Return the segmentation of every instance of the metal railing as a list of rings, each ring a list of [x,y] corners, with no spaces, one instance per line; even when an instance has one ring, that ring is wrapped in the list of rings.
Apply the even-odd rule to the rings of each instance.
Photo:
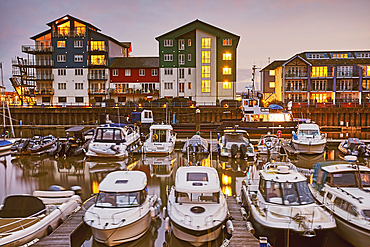
[[[84,27],[80,27],[82,28],[73,28],[75,29],[67,28],[59,28],[58,30],[54,30],[53,32],[53,36],[54,38],[71,37],[85,37],[86,35],[86,28]]]
[[[110,93],[113,94],[159,94],[159,90],[157,89],[151,90],[135,89],[129,88],[127,89],[110,89]]]
[[[96,73],[88,73],[88,80],[107,80],[107,76],[108,77],[104,72],[104,74]]]
[[[94,46],[88,45],[87,48],[87,52],[106,52],[108,51],[108,47],[106,45],[100,46]]]
[[[357,71],[347,71],[345,72],[339,71],[338,70],[336,76],[339,77],[359,77],[359,72]]]
[[[107,89],[89,89],[88,92],[90,94],[107,94]]]
[[[308,73],[306,72],[292,72],[294,73],[290,72],[286,72],[288,73],[285,73],[285,77],[287,78],[294,77],[307,77],[308,75]]]
[[[53,46],[37,45],[22,45],[22,52],[27,53],[49,53],[54,52],[54,48]]]
[[[101,59],[103,60],[88,60],[87,63],[88,66],[106,66],[108,65],[108,61],[105,59]]]

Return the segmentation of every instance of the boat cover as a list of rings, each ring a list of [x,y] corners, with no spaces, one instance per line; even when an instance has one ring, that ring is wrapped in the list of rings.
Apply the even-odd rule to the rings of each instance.
[[[5,198],[4,202],[4,206],[0,212],[0,218],[24,218],[35,214],[45,209],[45,206],[43,202],[38,198],[33,196],[27,195],[13,195]]]
[[[66,132],[76,132],[80,131],[84,129],[84,126],[76,126],[72,127],[66,130]]]

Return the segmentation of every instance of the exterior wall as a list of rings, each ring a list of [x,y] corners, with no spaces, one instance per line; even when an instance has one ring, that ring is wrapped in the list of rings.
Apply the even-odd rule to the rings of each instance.
[[[284,84],[283,86],[283,81],[282,77],[283,71],[282,67],[278,67],[280,68],[275,69],[275,99],[278,101],[282,101],[283,97],[283,90]]]
[[[109,46],[108,52],[108,56],[109,58],[116,57],[125,57],[125,48],[124,48],[109,40],[108,43],[108,48]]]
[[[125,76],[125,69],[118,69],[118,76],[113,76],[113,72],[114,68],[110,68],[110,73],[111,83],[124,82],[159,82],[159,73],[158,68],[145,68],[145,76],[139,76],[139,68],[127,68],[131,70],[131,76]],[[157,69],[157,76],[152,76],[152,69]]]

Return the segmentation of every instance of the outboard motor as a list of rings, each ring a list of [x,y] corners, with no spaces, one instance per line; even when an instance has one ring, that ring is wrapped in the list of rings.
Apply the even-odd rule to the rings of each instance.
[[[245,144],[241,144],[240,147],[240,156],[243,160],[245,158],[247,151],[247,146]]]
[[[231,157],[234,158],[235,158],[238,151],[238,145],[236,144],[232,144],[231,149]]]

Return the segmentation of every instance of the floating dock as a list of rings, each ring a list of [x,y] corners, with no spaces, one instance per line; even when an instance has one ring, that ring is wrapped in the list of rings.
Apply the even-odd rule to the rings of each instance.
[[[232,222],[234,227],[234,231],[229,243],[228,247],[259,247],[260,245],[259,241],[252,233],[248,232],[246,225],[246,221],[244,220],[240,210],[241,206],[241,205],[237,203],[234,197],[230,196],[228,197],[227,198],[227,202],[229,211],[233,219]]]

